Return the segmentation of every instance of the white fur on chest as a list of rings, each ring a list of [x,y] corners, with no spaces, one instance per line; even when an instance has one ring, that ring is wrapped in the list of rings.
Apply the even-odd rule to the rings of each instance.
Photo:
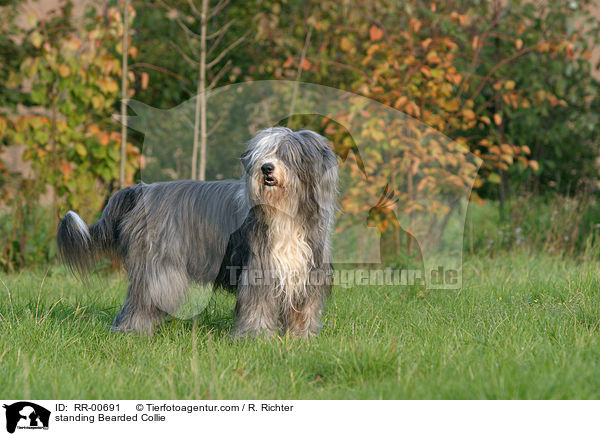
[[[314,264],[312,250],[306,239],[306,231],[293,218],[285,214],[278,214],[273,217],[269,227],[269,237],[272,249],[270,262],[272,266],[271,274],[280,294],[284,296],[284,301],[293,309],[297,297],[306,295],[306,288],[311,268]]]

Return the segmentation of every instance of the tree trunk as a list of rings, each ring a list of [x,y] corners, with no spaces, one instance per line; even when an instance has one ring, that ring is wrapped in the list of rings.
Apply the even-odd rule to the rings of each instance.
[[[206,66],[207,40],[206,35],[207,31],[208,11],[208,0],[202,0],[201,21],[200,50],[200,60],[198,68],[198,77],[197,92],[195,108],[194,131],[192,158],[191,179],[205,180],[206,156],[207,129],[206,112],[206,74],[207,64]],[[198,159],[198,153],[200,150],[200,159]]]
[[[293,128],[293,121],[292,119],[295,111],[295,107],[299,85],[304,61],[306,57],[306,53],[308,46],[310,42],[312,31],[312,25],[309,24],[309,27],[305,39],[298,66],[297,73],[292,96],[291,101],[288,119],[288,128]]]
[[[121,96],[122,94],[121,107],[122,124],[121,133],[121,150],[119,179],[121,189],[125,186],[126,149],[127,143],[127,86],[128,64],[128,18],[129,0],[124,0],[123,25],[122,54],[122,77]]]
[[[203,0],[202,4],[201,19],[201,32],[200,83],[200,111],[201,119],[200,132],[201,140],[200,145],[199,180],[205,181],[206,163],[207,131],[206,97],[206,59],[207,45],[206,43],[208,7],[208,0]]]

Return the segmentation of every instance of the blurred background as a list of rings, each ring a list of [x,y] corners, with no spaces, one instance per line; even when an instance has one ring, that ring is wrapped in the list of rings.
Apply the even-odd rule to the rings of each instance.
[[[417,214],[429,213],[444,232],[453,205],[418,201],[429,196],[432,160],[436,162],[437,177],[461,192],[472,188],[464,233],[464,253],[474,256],[496,256],[515,250],[539,251],[579,259],[600,257],[600,211],[598,207],[600,151],[600,69],[600,6],[592,1],[309,1],[166,0],[148,1],[0,1],[0,269],[10,272],[56,262],[55,229],[59,217],[73,208],[89,223],[98,217],[108,197],[121,187],[144,181],[185,179],[213,180],[236,176],[240,141],[210,141],[223,134],[246,139],[260,126],[220,122],[210,111],[208,93],[228,85],[261,80],[283,80],[309,82],[355,93],[396,109],[453,139],[452,146],[406,147],[383,134],[397,127],[378,122],[376,116],[362,126],[361,158],[353,157],[356,169],[370,173],[369,183],[361,187],[374,201],[352,204],[358,193],[345,199],[344,210],[366,214],[370,224],[382,234],[382,250],[394,254],[416,252],[410,226]],[[115,115],[125,114],[124,99],[131,99],[166,113],[188,101],[185,124],[173,124],[159,112],[152,118],[154,130],[164,132],[145,144],[143,128],[124,128]],[[342,160],[356,147],[346,129],[327,115],[295,114],[293,105],[279,124],[316,130],[330,139]],[[461,172],[467,155],[482,159],[477,175]],[[175,149],[159,146],[169,141],[174,125],[184,146]],[[140,115],[144,105],[130,106],[128,115]],[[229,106],[243,112],[258,109],[240,106],[230,99]],[[399,217],[407,218],[408,225],[398,226]],[[349,114],[337,113],[338,121]]]

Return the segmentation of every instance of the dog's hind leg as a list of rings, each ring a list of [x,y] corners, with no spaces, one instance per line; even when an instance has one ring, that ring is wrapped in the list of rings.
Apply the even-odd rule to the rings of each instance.
[[[132,282],[129,287],[128,294],[122,308],[114,320],[112,327],[113,332],[121,331],[122,332],[136,332],[142,335],[152,335],[156,326],[164,319],[165,313],[152,304],[147,291],[143,285],[138,282]]]
[[[137,274],[130,274],[131,284],[129,288],[128,295],[123,307],[115,319],[113,325],[113,331],[135,331],[141,334],[151,335],[156,327],[168,315],[177,316],[178,309],[185,297],[188,286],[188,280],[187,273],[180,267],[164,262],[159,266],[147,266]]]

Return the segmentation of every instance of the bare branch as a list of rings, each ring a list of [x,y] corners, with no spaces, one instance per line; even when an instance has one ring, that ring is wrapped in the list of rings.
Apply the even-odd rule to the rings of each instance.
[[[211,11],[208,15],[208,19],[212,18],[213,17],[218,13],[228,4],[229,4],[230,0],[220,0]]]
[[[232,60],[228,60],[227,62],[220,70],[215,76],[211,82],[207,87],[206,89],[209,90],[213,88],[221,77],[225,74],[225,72],[229,70],[232,64]]]
[[[197,9],[194,4],[192,0],[187,0],[188,5],[189,5],[193,15],[194,15],[196,19],[201,20],[202,14]]]
[[[190,29],[187,25],[182,22],[180,18],[177,18],[176,20],[180,27],[187,33],[194,38],[199,38],[202,36]]]
[[[354,67],[350,65],[335,61],[324,59],[308,58],[311,62],[319,64],[319,63],[323,63],[335,66],[355,72],[360,74],[366,79],[368,83],[373,84],[375,81],[375,79],[371,77],[364,71],[358,68]]]
[[[293,93],[291,101],[290,110],[288,120],[288,125],[294,112],[300,78],[301,78],[302,66],[305,60],[308,46],[309,45],[312,32],[312,25],[310,25],[306,35],[304,44],[302,49],[297,71],[296,80],[294,86]]]
[[[540,44],[541,44],[547,41],[541,41],[536,44],[523,49],[508,57],[501,60],[493,66],[484,78],[474,93],[470,98],[473,100],[480,94],[488,81],[495,72],[504,65],[512,61],[517,58],[526,54],[538,48]]]
[[[219,118],[218,120],[213,126],[207,133],[207,137],[211,136],[221,124],[223,120],[223,118]]]
[[[218,56],[209,63],[207,64],[207,68],[211,68],[215,65],[230,51],[242,42],[246,37],[249,33],[249,31],[247,31],[247,32],[222,51]]]
[[[185,31],[184,34],[186,38],[187,44],[195,58],[199,57],[199,54],[195,47],[193,46],[192,41],[196,42],[195,38],[199,38],[202,36],[197,34],[190,29],[178,18],[176,21]]]
[[[210,56],[214,49],[218,47],[219,44],[222,40],[226,32],[222,32],[212,44],[210,48],[207,53],[207,56]],[[221,29],[225,29],[226,30],[225,26]],[[217,33],[216,31],[215,34]]]
[[[483,44],[484,40],[488,37],[492,29],[499,23],[501,16],[502,11],[498,11],[495,15],[493,19],[487,26],[484,31],[479,38],[480,42],[477,48],[471,64],[471,69],[463,79],[459,86],[459,90],[458,97],[461,97],[466,85],[469,81],[479,62],[479,58],[482,47],[483,49]]]
[[[192,65],[196,65],[195,66],[199,65],[199,63],[191,58],[183,52],[183,50],[176,44],[172,41],[169,41],[169,42],[179,53],[186,61]]]
[[[220,29],[209,35],[207,35],[206,39],[208,40],[212,39],[217,36],[226,32],[231,25],[232,25],[235,20],[236,19],[233,19],[231,20],[220,28]]]
[[[130,71],[138,67],[151,69],[169,75],[187,83],[190,83],[190,80],[184,77],[165,68],[154,65],[147,63],[141,62],[130,65]]]

